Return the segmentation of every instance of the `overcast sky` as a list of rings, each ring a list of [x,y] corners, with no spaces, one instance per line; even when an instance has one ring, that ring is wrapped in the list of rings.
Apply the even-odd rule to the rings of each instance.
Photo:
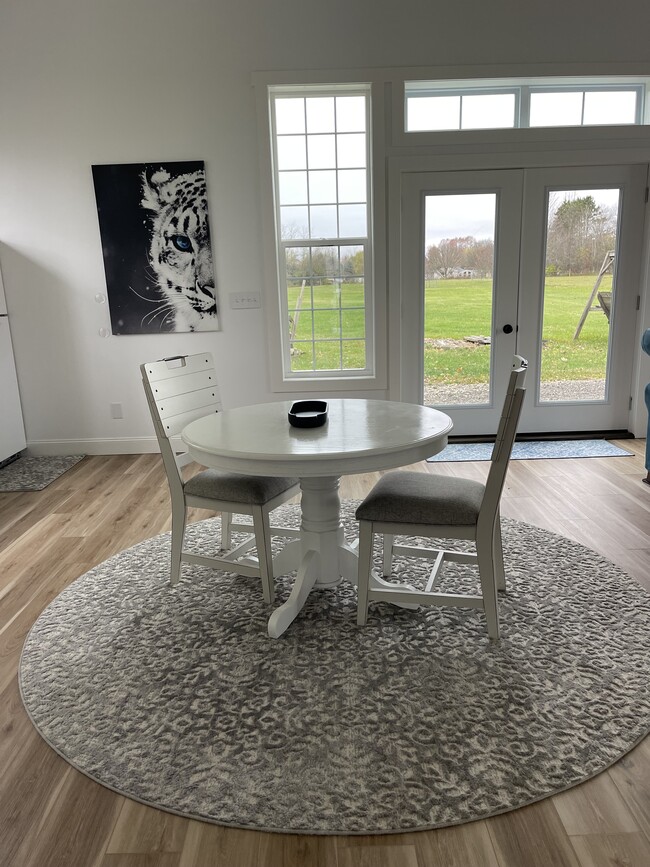
[[[496,195],[492,193],[482,194],[470,193],[468,194],[444,194],[427,196],[425,239],[426,247],[438,243],[444,238],[472,236],[478,240],[494,238]],[[553,198],[557,206],[567,199],[592,196],[598,205],[605,207],[616,205],[618,201],[619,189],[584,190],[558,191]]]

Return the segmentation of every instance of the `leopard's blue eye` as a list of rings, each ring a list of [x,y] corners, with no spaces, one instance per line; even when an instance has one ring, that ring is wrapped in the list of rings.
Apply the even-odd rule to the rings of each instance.
[[[180,234],[176,234],[171,236],[171,240],[176,249],[182,252],[189,252],[192,248],[192,244],[189,238],[185,235]]]

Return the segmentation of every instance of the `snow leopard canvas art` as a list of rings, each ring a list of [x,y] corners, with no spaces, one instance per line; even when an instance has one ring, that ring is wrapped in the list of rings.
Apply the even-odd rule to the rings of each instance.
[[[93,169],[113,334],[217,330],[219,326],[210,233],[204,164],[199,162],[97,166]]]

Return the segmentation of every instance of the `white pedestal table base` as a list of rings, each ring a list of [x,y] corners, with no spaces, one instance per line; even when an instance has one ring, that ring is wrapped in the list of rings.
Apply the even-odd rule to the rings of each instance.
[[[335,587],[344,577],[356,586],[358,574],[358,553],[355,544],[348,544],[345,540],[340,513],[339,477],[301,478],[301,505],[302,517],[300,538],[287,544],[273,560],[273,571],[275,576],[285,574],[297,570],[297,576],[289,598],[273,612],[268,623],[268,633],[271,638],[277,638],[284,633],[299,613],[312,589],[322,587]],[[392,584],[374,575],[370,580],[373,587],[390,587],[405,590],[414,590],[411,586]],[[419,606],[402,603],[400,607],[415,608]]]

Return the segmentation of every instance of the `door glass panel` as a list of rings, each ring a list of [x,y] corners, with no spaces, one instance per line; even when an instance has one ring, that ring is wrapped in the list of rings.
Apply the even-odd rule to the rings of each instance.
[[[494,261],[497,194],[492,193],[427,194],[425,214],[424,311],[424,405],[472,405],[489,403],[490,397],[491,345],[494,287]]]
[[[551,190],[548,198],[540,376],[539,390],[541,402],[605,401],[607,394],[607,378],[610,347],[610,322],[614,310],[620,188],[605,189]]]

